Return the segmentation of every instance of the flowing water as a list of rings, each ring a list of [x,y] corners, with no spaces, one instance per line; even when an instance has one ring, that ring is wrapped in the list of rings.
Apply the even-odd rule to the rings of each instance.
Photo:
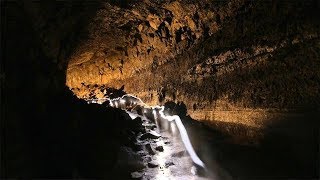
[[[142,125],[145,127],[146,131],[161,135],[161,137],[152,139],[141,140],[142,134],[137,135],[137,142],[139,146],[144,147],[136,154],[143,160],[144,167],[137,172],[133,172],[133,177],[138,174],[141,179],[212,179],[217,180],[234,179],[277,179],[282,178],[309,179],[316,176],[317,166],[312,163],[317,156],[315,144],[316,139],[314,133],[307,128],[303,126],[304,119],[299,116],[295,118],[288,118],[280,122],[285,122],[290,121],[290,124],[279,125],[275,124],[269,130],[264,132],[264,138],[259,141],[259,144],[243,144],[236,142],[232,138],[214,129],[206,127],[202,123],[195,121],[190,118],[166,114],[163,106],[156,106],[150,107],[143,103],[140,99],[130,95],[126,95],[120,98],[112,99],[97,100],[94,102],[99,103],[108,100],[113,108],[120,108],[126,111],[133,120],[139,116],[143,121]],[[154,148],[162,147],[164,151],[156,151],[152,154],[148,153],[148,145]],[[146,128],[153,126],[157,128]],[[150,162],[154,163],[150,167]],[[122,163],[130,163],[126,161]]]
[[[120,108],[126,110],[126,111],[132,119],[139,117],[144,121],[143,125],[148,126],[156,125],[155,131],[162,137],[152,140],[141,140],[137,137],[138,145],[145,147],[148,143],[153,147],[161,147],[164,149],[160,151],[155,151],[156,153],[152,156],[144,154],[142,150],[141,154],[145,162],[151,161],[158,166],[154,168],[145,167],[141,173],[143,174],[142,179],[182,179],[180,180],[189,179],[208,179],[206,172],[206,167],[195,151],[188,135],[188,133],[180,117],[176,115],[168,115],[164,113],[164,106],[157,106],[151,107],[145,104],[138,98],[131,95],[125,95],[120,98],[109,99],[109,105],[116,108]],[[100,103],[106,100],[99,99],[96,103]]]

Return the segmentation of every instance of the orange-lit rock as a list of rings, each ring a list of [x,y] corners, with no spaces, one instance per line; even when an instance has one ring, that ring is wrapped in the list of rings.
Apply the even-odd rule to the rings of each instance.
[[[198,120],[205,120],[213,124],[217,122],[235,123],[260,129],[266,126],[283,113],[290,116],[289,112],[297,110],[304,106],[319,108],[319,76],[319,31],[316,20],[302,12],[311,7],[308,3],[298,8],[296,3],[287,3],[286,8],[280,9],[275,14],[271,14],[272,2],[249,2],[242,0],[231,1],[215,2],[208,1],[189,3],[177,1],[157,3],[142,1],[129,4],[130,8],[121,8],[105,3],[104,7],[97,14],[88,30],[89,38],[82,41],[71,56],[67,72],[67,84],[79,98],[86,98],[94,89],[85,87],[82,83],[100,86],[104,85],[115,88],[119,88],[124,85],[126,92],[137,95],[150,105],[161,104],[167,101],[184,102],[191,117]],[[283,20],[289,18],[301,18],[294,22]],[[100,91],[98,97],[104,96]]]

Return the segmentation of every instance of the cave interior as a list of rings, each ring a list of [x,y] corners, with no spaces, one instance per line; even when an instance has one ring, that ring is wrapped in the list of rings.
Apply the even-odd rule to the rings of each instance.
[[[199,0],[83,0],[59,1],[1,0],[1,104],[1,170],[0,177],[4,179],[17,178],[114,179],[319,179],[320,61],[320,0]],[[188,149],[178,120],[168,121],[169,117],[179,116],[196,154],[204,163],[205,167],[199,167]],[[137,105],[132,102],[137,99],[141,100]],[[132,95],[128,100],[125,95]]]

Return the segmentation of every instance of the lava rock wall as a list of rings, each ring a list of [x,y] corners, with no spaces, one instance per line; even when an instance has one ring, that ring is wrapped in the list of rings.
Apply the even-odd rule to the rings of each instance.
[[[212,125],[219,128],[224,127],[220,123],[239,124],[256,129],[264,128],[273,122],[301,112],[319,112],[320,92],[319,24],[317,20],[319,7],[318,1],[253,1],[239,0],[213,1],[185,1],[137,1],[127,2],[125,7],[110,3],[105,3],[103,8],[99,10],[88,30],[89,37],[78,47],[76,52],[72,54],[67,73],[67,84],[78,97],[85,98],[89,96],[89,92],[96,91],[97,98],[105,95],[95,88],[87,88],[93,85],[119,88],[124,85],[126,92],[134,94],[141,98],[148,104],[162,104],[167,101],[183,102],[187,107],[189,115],[194,119],[207,121]],[[239,131],[225,130],[236,135]]]

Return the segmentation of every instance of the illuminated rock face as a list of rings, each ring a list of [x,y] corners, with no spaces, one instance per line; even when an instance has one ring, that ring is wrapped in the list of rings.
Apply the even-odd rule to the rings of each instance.
[[[300,109],[314,110],[319,108],[320,74],[320,63],[319,24],[314,16],[317,8],[313,1],[303,3],[297,2],[256,2],[239,0],[213,2],[209,1],[195,1],[191,3],[186,1],[151,1],[133,2],[120,7],[116,4],[104,3],[86,31],[88,38],[81,41],[76,49],[71,55],[67,72],[67,84],[78,97],[86,98],[92,90],[99,98],[105,95],[98,89],[101,85],[118,88],[124,85],[124,90],[141,98],[148,104],[162,104],[167,101],[182,101],[187,107],[188,113],[193,119],[210,121],[213,126],[220,128],[220,123],[238,124],[259,129],[264,127],[280,117],[288,115],[288,111]],[[92,86],[89,90],[84,84]]]
[[[176,56],[211,34],[215,33],[218,29],[218,25],[216,21],[218,10],[214,5],[208,2],[204,3],[187,3],[182,1],[164,2],[160,3],[144,1],[131,4],[126,8],[121,8],[112,4],[104,3],[102,9],[98,11],[96,16],[87,30],[89,38],[83,41],[72,55],[69,62],[67,84],[71,87],[79,87],[83,82],[89,84],[107,84],[111,86],[116,86],[115,82],[139,75],[143,72],[157,69],[161,65],[171,62]],[[231,3],[231,6],[221,5],[220,11],[230,11],[225,16],[231,15],[238,5]]]

